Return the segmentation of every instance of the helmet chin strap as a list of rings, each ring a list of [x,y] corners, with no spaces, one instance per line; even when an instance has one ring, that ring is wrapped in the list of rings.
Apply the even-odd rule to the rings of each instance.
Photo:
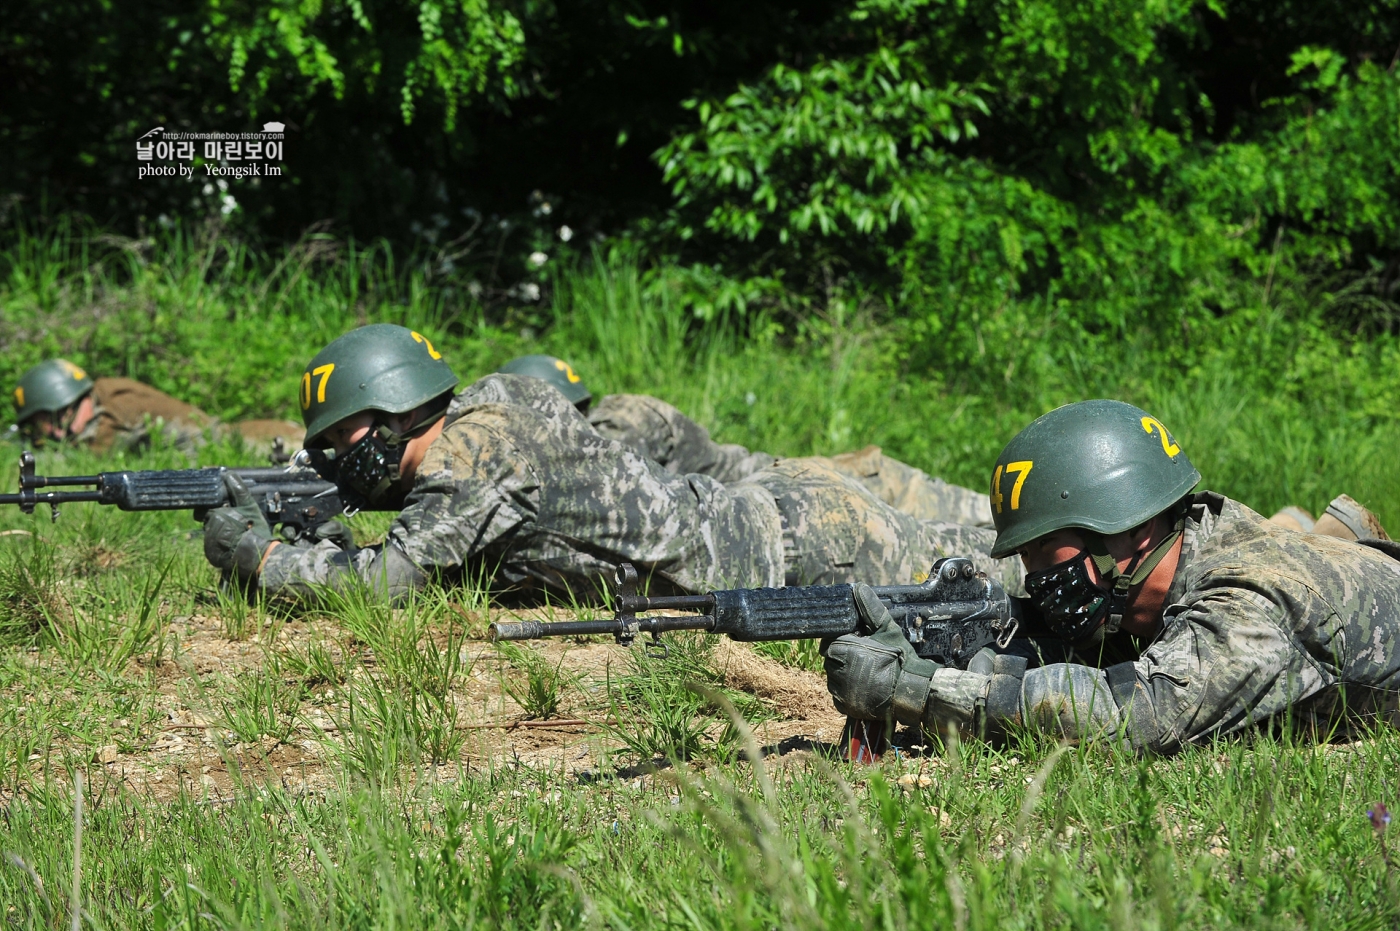
[[[1120,629],[1126,611],[1129,591],[1146,580],[1182,535],[1185,523],[1185,513],[1176,519],[1173,530],[1147,554],[1138,553],[1124,570],[1120,570],[1114,557],[1109,553],[1103,535],[1094,534],[1090,537],[1087,548],[1095,566],[1104,582],[1112,583],[1108,616],[1105,622],[1099,629],[1097,639],[1114,634]]]

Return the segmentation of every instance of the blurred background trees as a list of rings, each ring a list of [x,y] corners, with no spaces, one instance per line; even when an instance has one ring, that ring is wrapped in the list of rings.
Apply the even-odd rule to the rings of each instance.
[[[1400,193],[1400,0],[1231,0],[1218,2],[1099,0],[807,0],[803,3],[660,0],[208,0],[14,0],[0,43],[0,186],[29,218],[74,212],[125,236],[212,216],[250,243],[293,241],[312,226],[363,241],[384,238],[488,296],[529,301],[542,261],[606,237],[633,239],[683,301],[703,318],[761,307],[783,320],[874,306],[962,356],[1033,337],[1050,320],[1072,317],[1088,340],[1139,325],[1189,344],[1193,327],[1275,299],[1289,281],[1352,333],[1394,329]],[[148,129],[248,131],[273,118],[288,124],[287,177],[211,184],[204,178],[137,180],[133,141]]]

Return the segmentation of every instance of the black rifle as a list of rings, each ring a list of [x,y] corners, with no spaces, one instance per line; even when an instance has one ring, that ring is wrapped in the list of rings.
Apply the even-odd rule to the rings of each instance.
[[[24,513],[33,513],[37,504],[49,504],[53,519],[57,520],[60,505],[76,502],[93,502],[127,511],[163,511],[191,509],[199,521],[209,509],[231,504],[223,476],[228,472],[240,477],[270,525],[282,525],[282,535],[288,539],[311,538],[320,526],[340,515],[345,509],[336,486],[309,469],[280,467],[216,468],[107,472],[86,476],[44,477],[35,474],[34,454],[25,450],[20,457],[19,493],[0,495],[0,505],[17,504]],[[76,491],[39,491],[48,487],[93,486]]]
[[[497,622],[490,626],[490,637],[498,642],[611,633],[619,644],[630,644],[639,633],[648,633],[656,643],[665,631],[696,630],[724,634],[737,641],[753,642],[828,638],[850,633],[870,633],[855,604],[854,585],[842,585],[721,590],[699,595],[649,597],[637,594],[638,573],[628,562],[618,567],[612,619],[565,622]],[[920,657],[963,669],[977,652],[991,645],[1006,648],[1020,623],[1019,604],[1006,595],[1001,585],[981,572],[966,557],[939,558],[924,583],[873,587]],[[869,763],[879,758],[886,738],[879,723],[849,720],[843,742],[848,759]],[[638,616],[650,610],[691,610],[701,613],[686,615]]]
[[[656,642],[665,631],[696,630],[724,634],[737,641],[753,642],[828,638],[867,630],[856,607],[853,584],[818,586],[721,590],[699,595],[645,596],[637,594],[638,574],[629,562],[618,567],[612,619],[564,622],[498,622],[489,627],[492,640],[510,641],[611,633],[620,644],[630,644],[638,633],[649,633]],[[1019,625],[1018,613],[999,583],[976,570],[971,561],[960,556],[937,560],[924,583],[873,587],[920,657],[964,669],[977,652],[990,644],[1006,647]],[[679,616],[639,616],[640,611],[691,610],[701,613]]]

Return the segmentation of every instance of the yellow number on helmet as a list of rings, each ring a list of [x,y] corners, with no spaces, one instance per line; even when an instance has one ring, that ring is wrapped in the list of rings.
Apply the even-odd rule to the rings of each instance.
[[[321,376],[317,388],[317,403],[325,403],[325,398],[326,386],[329,378],[335,367],[335,363],[328,363],[313,370],[312,375],[317,375]]]
[[[1156,430],[1161,441],[1164,452],[1169,457],[1173,458],[1181,452],[1180,447],[1174,441],[1163,424],[1155,418],[1150,416],[1144,416],[1141,420],[1142,428],[1150,435]]]
[[[17,407],[23,408],[25,404],[24,395],[24,390],[22,386],[14,388],[14,394]]]
[[[569,383],[574,384],[581,381],[580,377],[576,375],[569,364],[562,360],[556,359],[554,362],[555,368],[564,373]]]
[[[306,410],[310,407],[312,396],[312,376],[310,372],[306,372],[303,376],[300,397],[302,410]]]
[[[1033,466],[1033,461],[1026,460],[1007,464],[1004,468],[1006,475],[1016,474],[1016,478],[1011,491],[1010,507],[1012,511],[1019,509],[1021,494],[1024,483]],[[997,513],[1002,513],[1005,497],[1001,489],[1001,482],[1003,475],[1003,466],[998,465],[993,474],[990,500]]]
[[[435,360],[440,360],[442,357],[440,353],[435,350],[431,342],[425,337],[415,331],[411,331],[412,338],[417,342],[424,344],[430,357]]]
[[[1017,477],[1014,483],[1011,495],[1010,507],[1013,511],[1019,509],[1022,489],[1026,479],[1033,467],[1033,461],[1026,460],[1007,464],[1006,468],[1007,474],[1017,473]]]

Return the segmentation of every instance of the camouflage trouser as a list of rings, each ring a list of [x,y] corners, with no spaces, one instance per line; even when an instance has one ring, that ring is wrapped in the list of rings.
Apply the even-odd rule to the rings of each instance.
[[[883,454],[879,446],[870,445],[859,451],[828,457],[830,464],[838,471],[862,483],[884,502],[899,510],[925,520],[941,521],[988,528],[993,526],[989,496],[945,481]]]
[[[1022,594],[1020,559],[992,560],[988,554],[995,537],[995,531],[948,522],[924,520],[898,510],[876,497],[868,487],[839,472],[825,457],[786,459],[744,480],[761,486],[774,496],[783,522],[783,538],[787,585],[833,584],[856,581],[879,585],[922,581],[936,558],[965,555],[1014,594]]]

